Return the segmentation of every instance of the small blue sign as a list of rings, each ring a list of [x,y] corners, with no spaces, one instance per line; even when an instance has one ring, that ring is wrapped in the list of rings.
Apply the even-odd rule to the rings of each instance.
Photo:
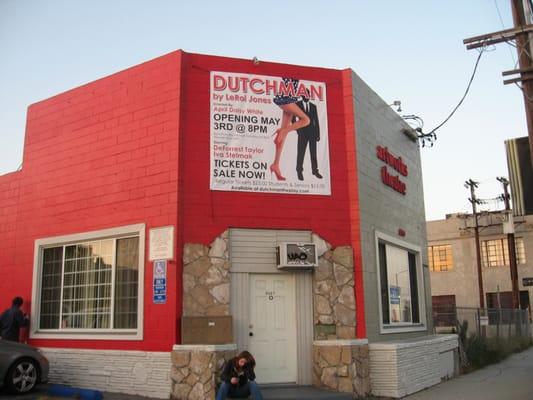
[[[157,294],[159,295],[154,295],[153,300],[154,303],[158,304],[162,304],[166,303],[166,294]]]
[[[390,296],[390,303],[393,304],[400,304],[400,287],[396,286],[392,286],[389,288]]]
[[[154,260],[153,281],[153,304],[165,304],[167,296],[166,295],[167,287],[166,283],[167,267],[167,260]]]

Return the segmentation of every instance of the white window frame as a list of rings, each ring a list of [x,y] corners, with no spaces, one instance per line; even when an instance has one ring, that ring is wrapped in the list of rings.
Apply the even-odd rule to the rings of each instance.
[[[398,239],[390,235],[377,231],[375,233],[375,243],[377,279],[377,297],[379,312],[379,322],[380,334],[388,334],[414,332],[423,331],[427,331],[426,298],[426,289],[424,284],[422,250],[420,246]],[[417,276],[419,311],[420,322],[416,323],[395,323],[383,324],[383,315],[381,295],[381,276],[379,256],[379,242],[383,242],[400,248],[404,250],[415,254]]]
[[[80,339],[103,340],[143,340],[144,289],[145,249],[145,224],[130,225],[107,229],[39,239],[35,240],[34,251],[34,259],[32,293],[30,339]],[[39,329],[40,313],[41,285],[43,253],[45,248],[64,246],[64,245],[95,240],[123,238],[134,236],[139,236],[138,287],[138,302],[137,329],[131,329],[89,329],[81,329],[62,331],[58,329]],[[115,292],[113,286],[111,294]],[[114,277],[115,266],[112,273]],[[113,254],[114,260],[117,254]]]

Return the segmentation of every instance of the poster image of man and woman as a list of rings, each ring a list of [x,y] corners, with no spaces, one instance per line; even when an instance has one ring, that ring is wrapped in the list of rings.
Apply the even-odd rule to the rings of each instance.
[[[211,190],[330,195],[330,171],[328,139],[326,84],[322,82],[309,81],[286,77],[277,77],[221,72],[211,72]]]

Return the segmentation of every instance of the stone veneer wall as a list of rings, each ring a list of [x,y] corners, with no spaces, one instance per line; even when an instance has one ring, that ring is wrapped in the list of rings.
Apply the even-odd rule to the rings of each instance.
[[[223,316],[230,315],[230,296],[228,238],[228,231],[225,231],[208,246],[188,243],[184,245],[183,262],[183,316]]]
[[[319,250],[319,263],[314,273],[313,280],[314,324],[315,324],[314,335],[315,340],[334,339],[355,339],[356,312],[354,288],[354,274],[353,249],[349,246],[342,246],[332,249],[328,243],[313,234],[313,239]]]
[[[355,398],[365,397],[370,393],[371,389],[369,366],[369,350],[366,340],[326,340],[322,341],[315,341],[313,345],[313,386],[332,390],[340,392],[353,393]]]
[[[169,398],[171,383],[170,375],[171,365],[171,352],[154,352],[111,350],[95,350],[64,348],[41,348],[50,363],[49,382],[84,388],[96,389],[104,391],[146,396],[165,399]]]
[[[170,377],[172,381],[172,393],[171,398],[175,400],[215,400],[216,380],[221,371],[223,364],[231,358],[236,356],[236,345],[176,345],[171,355],[172,365]]]
[[[368,346],[355,339],[356,311],[355,305],[353,249],[349,246],[341,246],[334,249],[325,241],[317,235],[313,233],[313,241],[316,245],[320,263],[313,274],[313,297],[314,337],[320,345],[313,345],[313,385],[342,392],[354,393],[358,397],[369,393],[370,389]],[[226,231],[209,246],[198,244],[185,244],[183,258],[184,316],[218,316],[230,314],[230,286],[228,243],[228,231]],[[228,346],[199,345],[195,346],[183,345],[174,347],[172,355],[172,398],[178,400],[213,399],[215,394],[215,373],[219,372],[224,360],[235,355],[236,350],[219,350]]]

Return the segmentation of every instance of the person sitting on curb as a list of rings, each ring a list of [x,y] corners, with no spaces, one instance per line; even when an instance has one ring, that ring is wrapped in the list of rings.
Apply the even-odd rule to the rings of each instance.
[[[217,393],[216,400],[224,400],[227,398],[247,398],[251,394],[254,400],[264,400],[255,379],[256,377],[254,372],[255,364],[255,359],[249,352],[243,351],[238,356],[231,359],[226,363],[221,375],[222,383]]]

